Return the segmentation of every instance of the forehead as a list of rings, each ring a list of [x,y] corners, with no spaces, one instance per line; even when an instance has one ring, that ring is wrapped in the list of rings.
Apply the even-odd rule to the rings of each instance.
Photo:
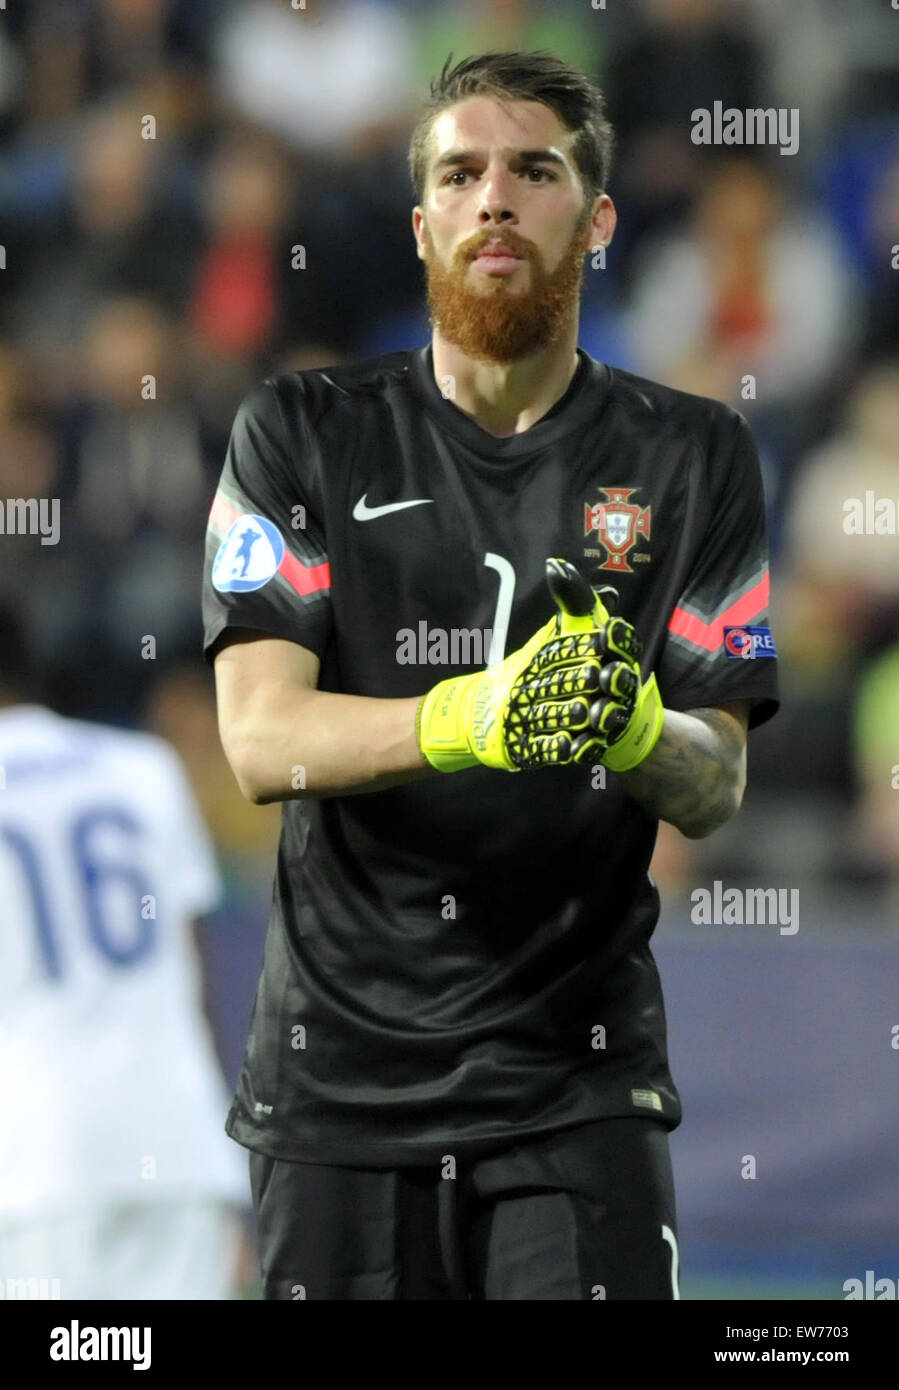
[[[468,98],[441,112],[435,119],[431,130],[429,163],[453,149],[489,150],[502,149],[552,147],[569,160],[574,135],[551,109],[541,103],[529,101],[508,101],[501,104],[498,99],[486,95]]]

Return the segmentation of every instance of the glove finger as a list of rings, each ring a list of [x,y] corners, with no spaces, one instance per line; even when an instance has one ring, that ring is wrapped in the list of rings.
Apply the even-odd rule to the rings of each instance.
[[[571,738],[566,732],[560,732],[536,737],[510,747],[509,751],[511,759],[520,770],[529,770],[541,767],[566,765],[571,759]]]
[[[636,662],[642,653],[642,644],[633,626],[620,617],[612,617],[601,631],[600,642],[602,654],[610,659],[622,659]]]
[[[588,735],[592,730],[593,736],[599,739],[605,750],[621,738],[631,720],[634,710],[634,702],[622,703],[614,699],[601,699],[594,702],[590,709],[588,730],[583,732]]]
[[[579,765],[600,760],[606,751],[608,746],[604,740],[591,730],[587,730],[574,738],[571,743],[570,762]]]
[[[532,705],[541,700],[562,698],[579,694],[596,694],[602,691],[602,670],[597,662],[588,662],[580,664],[551,669],[532,679],[522,682],[520,688],[512,694],[515,701],[522,700]]]
[[[589,729],[589,721],[591,705],[588,699],[562,700],[535,704],[530,707],[526,721],[528,739],[535,735],[556,732],[567,732],[573,735],[576,730]]]
[[[602,603],[597,601],[587,616],[576,616],[563,613],[559,615],[557,625],[560,633],[564,635],[603,628],[609,619],[610,615]]]
[[[583,660],[592,656],[599,656],[602,652],[602,633],[595,628],[586,632],[564,635],[545,642],[535,654],[522,674],[528,680],[549,667]]]
[[[602,667],[599,678],[599,689],[601,693],[632,706],[636,700],[640,687],[639,674],[627,663],[620,661]]]
[[[582,728],[584,710],[580,702],[571,702],[568,713],[560,715],[566,726],[559,728],[554,723],[560,712],[547,705],[533,709],[531,719],[522,722],[517,736],[510,739],[507,745],[510,758],[521,771],[540,767],[587,763],[602,757],[609,747],[620,739],[631,720],[633,709],[610,699],[595,701],[590,709],[588,727]]]
[[[583,575],[568,561],[550,557],[546,562],[546,578],[551,594],[559,609],[558,630],[563,634],[603,627],[607,622],[618,601],[617,591],[610,585],[594,589]],[[608,599],[608,608],[603,601],[604,597]]]
[[[600,604],[607,615],[614,615],[617,611],[619,600],[619,594],[616,588],[610,585],[603,585],[599,586],[593,585],[594,598],[596,603]]]
[[[589,583],[571,563],[566,560],[557,558],[547,558],[545,565],[545,575],[550,592],[562,615],[580,618],[589,617],[595,605],[595,594]]]
[[[642,644],[634,628],[622,618],[610,617],[604,626],[593,627],[582,631],[567,631],[563,628],[558,634],[552,633],[533,655],[530,664],[538,671],[550,664],[582,658],[591,655],[600,655],[607,659],[637,661],[642,654]]]
[[[572,761],[579,762],[594,754],[600,755],[623,735],[632,717],[636,695],[636,685],[628,685],[628,692],[620,696],[601,698],[590,703],[584,699],[546,701],[532,704],[519,711],[519,718],[510,725],[510,731],[528,748],[553,735],[567,735],[571,744]],[[634,681],[633,673],[622,664],[617,671],[623,682]]]

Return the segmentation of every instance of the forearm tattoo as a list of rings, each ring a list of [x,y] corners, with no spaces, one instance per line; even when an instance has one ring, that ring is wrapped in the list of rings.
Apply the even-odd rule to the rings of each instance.
[[[731,817],[739,805],[745,779],[745,736],[737,718],[717,708],[699,708],[682,715],[667,711],[663,731],[651,755],[636,768],[620,775],[624,788],[649,814],[672,823],[686,835],[695,838],[708,834]]]

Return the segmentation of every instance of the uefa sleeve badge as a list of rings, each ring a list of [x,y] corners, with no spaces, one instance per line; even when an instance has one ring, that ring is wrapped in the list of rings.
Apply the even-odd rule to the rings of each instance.
[[[777,654],[771,629],[766,626],[732,626],[724,628],[724,652],[729,659],[745,659],[776,658]]]
[[[251,514],[243,514],[235,520],[224,537],[215,556],[211,573],[212,586],[219,592],[248,592],[260,589],[277,573],[285,552],[285,543],[278,529],[265,518]]]

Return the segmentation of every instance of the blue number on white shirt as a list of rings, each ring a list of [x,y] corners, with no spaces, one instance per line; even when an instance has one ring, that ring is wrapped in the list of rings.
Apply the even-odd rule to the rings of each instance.
[[[40,869],[38,858],[33,846],[24,834],[9,825],[0,825],[0,839],[4,840],[19,858],[32,904],[36,935],[47,974],[52,978],[59,979],[62,973],[44,881]]]
[[[72,821],[69,839],[75,904],[86,924],[88,938],[100,955],[116,965],[134,965],[153,951],[157,941],[156,915],[144,916],[142,908],[149,895],[148,884],[136,861],[143,829],[125,808],[113,805],[89,809]],[[9,824],[0,826],[0,837],[18,857],[33,911],[34,928],[45,972],[52,979],[62,979],[65,965],[60,954],[60,924],[52,918],[45,873],[38,850],[25,832]],[[122,834],[124,845],[115,858],[105,858],[97,843],[97,835],[110,828]],[[128,925],[127,934],[115,929],[125,902],[130,905],[125,915]],[[113,902],[109,892],[118,884],[125,885],[126,894],[116,894]]]
[[[142,902],[150,894],[143,876],[130,857],[139,842],[142,828],[124,808],[109,807],[85,812],[72,826],[72,847],[83,885],[83,897],[90,936],[100,953],[117,965],[135,964],[152,950],[156,936],[156,917],[143,917]],[[115,919],[109,908],[109,888],[117,882],[123,883],[128,891],[125,901],[133,903],[133,925],[125,939],[117,939],[112,927]],[[131,841],[128,861],[103,863],[96,847],[96,834],[111,825]]]

